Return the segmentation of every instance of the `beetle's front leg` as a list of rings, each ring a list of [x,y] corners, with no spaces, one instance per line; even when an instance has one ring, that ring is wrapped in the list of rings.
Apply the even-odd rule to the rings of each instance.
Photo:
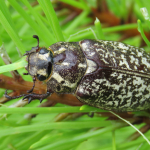
[[[47,98],[49,96],[51,96],[49,95],[53,93],[51,91],[47,91],[47,93],[45,94],[38,94],[34,93],[28,94],[24,94],[17,96],[12,97],[7,94],[7,90],[6,89],[4,96],[9,99],[9,100],[18,98],[23,97],[23,101],[24,99],[28,99],[28,103],[29,103],[33,100],[38,99],[40,100],[40,104],[43,100],[43,99]]]
[[[24,96],[23,100],[28,99],[28,103],[29,103],[33,100],[38,99],[40,100],[40,104],[43,100],[43,99],[48,98],[46,97],[50,96],[51,92],[47,91],[47,93],[45,94],[40,94],[32,93],[25,96]]]

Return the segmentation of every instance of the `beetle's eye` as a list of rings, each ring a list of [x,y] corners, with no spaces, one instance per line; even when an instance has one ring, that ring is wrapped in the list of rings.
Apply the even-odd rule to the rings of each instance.
[[[38,80],[42,81],[46,80],[46,76],[45,76],[38,74],[37,75]]]
[[[39,54],[45,54],[49,52],[46,48],[42,48],[39,52]]]
[[[50,61],[48,64],[48,77],[51,73],[52,67],[52,63]]]

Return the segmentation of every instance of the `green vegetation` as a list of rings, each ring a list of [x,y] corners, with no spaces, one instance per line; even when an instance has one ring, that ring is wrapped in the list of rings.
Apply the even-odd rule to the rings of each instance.
[[[37,45],[37,41],[31,37],[34,35],[38,35],[40,39],[40,46],[45,46],[47,47],[59,41],[75,42],[84,39],[97,39],[119,41],[136,46],[143,46],[148,53],[150,44],[148,38],[149,26],[150,22],[144,18],[139,9],[143,7],[147,8],[149,17],[150,3],[148,0],[143,1],[141,0],[128,0],[124,1],[120,0],[109,0],[105,1],[108,10],[106,11],[102,9],[103,3],[99,3],[100,10],[97,8],[98,2],[89,0],[86,1],[82,0],[61,0],[57,2],[53,1],[52,3],[48,0],[35,0],[31,1],[25,0],[6,0],[8,1],[1,0],[0,9],[0,54],[4,54],[7,52],[13,64],[5,64],[2,58],[0,58],[0,73],[12,77],[11,73],[8,72],[16,69],[25,81],[32,81],[31,77],[21,75],[26,71],[24,68],[27,64],[25,57],[20,57],[27,51],[31,50],[31,48]],[[87,106],[70,106],[58,103],[52,107],[36,107],[39,105],[39,101],[34,101],[27,105],[17,99],[3,102],[4,98],[3,96],[5,89],[3,85],[3,78],[0,74],[0,100],[1,105],[0,112],[0,149],[9,150],[19,149],[24,150],[30,149],[43,150],[49,149],[66,150],[80,150],[84,149],[89,150],[93,149],[110,150],[132,150],[137,149],[144,150],[149,149],[150,146],[146,140],[141,136],[130,126],[116,117],[110,112]],[[147,124],[143,120],[144,116],[148,121],[147,112],[139,112],[141,113],[123,114],[118,114],[132,123],[140,123],[135,125],[138,129],[147,128],[145,135],[150,141],[149,129]],[[100,112],[91,117],[87,116],[92,112]],[[19,101],[23,107],[14,104]],[[138,32],[133,32],[138,29],[141,34],[142,38]],[[146,44],[142,44],[144,40]],[[46,99],[42,102],[45,103]]]

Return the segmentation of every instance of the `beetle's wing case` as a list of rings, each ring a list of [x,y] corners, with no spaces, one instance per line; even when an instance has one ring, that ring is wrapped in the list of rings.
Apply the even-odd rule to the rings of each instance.
[[[85,54],[87,60],[89,60],[87,64],[87,70],[78,87],[76,94],[77,98],[82,102],[92,106],[108,110],[121,111],[134,111],[145,110],[150,108],[150,57],[144,50],[128,45],[118,42],[109,41],[93,40],[84,40],[80,42],[80,46]],[[95,69],[92,69],[94,65]]]
[[[47,83],[47,88],[52,90],[53,92],[60,93],[73,93],[77,87],[82,77],[85,73],[87,65],[86,64],[86,60],[84,55],[78,43],[74,42],[59,42],[50,46],[49,48],[53,50],[54,54],[53,63],[53,68],[52,75],[50,79]]]

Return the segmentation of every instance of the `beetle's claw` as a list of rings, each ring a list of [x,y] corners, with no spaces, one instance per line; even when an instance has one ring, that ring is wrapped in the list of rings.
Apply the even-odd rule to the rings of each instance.
[[[23,100],[28,99],[28,105],[34,98],[32,94],[30,94],[25,96],[24,96]]]
[[[43,99],[41,97],[40,102],[41,103],[42,103]]]
[[[4,96],[8,99],[10,99],[8,100],[12,99],[12,97],[8,95],[7,91],[6,89]]]
[[[33,98],[29,97],[28,101],[28,105],[32,100],[32,99]]]
[[[5,92],[4,96],[9,99],[11,97],[7,94],[7,90],[5,90]]]

